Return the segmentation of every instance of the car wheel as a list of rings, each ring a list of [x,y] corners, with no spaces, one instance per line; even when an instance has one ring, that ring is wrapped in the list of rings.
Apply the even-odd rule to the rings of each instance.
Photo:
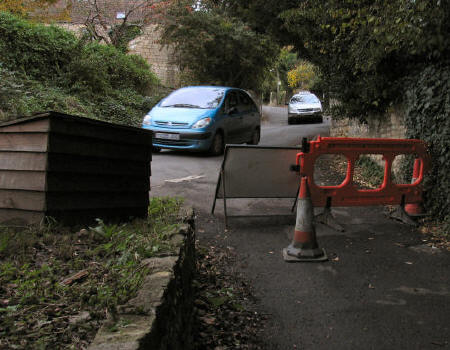
[[[293,124],[293,119],[292,118],[288,118],[288,123],[289,125]]]
[[[161,149],[160,147],[152,147],[152,153],[158,153],[162,150]]]
[[[224,149],[224,139],[222,133],[219,132],[215,134],[215,135],[209,150],[209,154],[215,156],[222,154]]]
[[[258,128],[256,128],[253,133],[251,139],[247,144],[253,145],[257,145],[259,143],[260,139],[260,129]]]

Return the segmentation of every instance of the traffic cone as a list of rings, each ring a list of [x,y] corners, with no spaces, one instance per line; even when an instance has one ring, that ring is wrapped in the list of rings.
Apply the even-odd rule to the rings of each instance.
[[[406,213],[410,216],[420,216],[424,214],[423,205],[419,202],[420,203],[413,203],[405,204],[404,209]],[[416,182],[419,177],[420,171],[420,159],[416,158],[414,163],[413,174],[411,182],[412,184]]]
[[[283,249],[283,259],[288,262],[309,261],[313,262],[326,261],[327,257],[325,251],[319,248],[316,239],[316,235],[313,220],[314,216],[312,204],[308,189],[306,177],[302,177],[297,205],[297,213],[295,229],[293,240],[291,244],[287,248]]]

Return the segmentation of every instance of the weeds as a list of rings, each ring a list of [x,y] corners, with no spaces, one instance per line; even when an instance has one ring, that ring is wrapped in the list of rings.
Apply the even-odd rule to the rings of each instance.
[[[20,229],[0,228],[0,349],[13,347],[18,349],[39,348],[86,348],[103,320],[109,314],[114,314],[117,306],[124,303],[135,295],[147,271],[141,261],[146,258],[169,253],[172,248],[167,235],[177,225],[180,200],[165,198],[152,198],[149,208],[149,217],[145,220],[137,220],[124,224],[107,223],[99,218],[93,227],[76,231],[60,226],[54,222],[45,222],[39,226],[27,227]],[[89,316],[89,321],[78,323],[73,321],[74,317],[87,311]],[[69,283],[62,283],[81,270],[84,277]]]
[[[384,176],[384,167],[380,165],[374,160],[367,156],[362,156],[355,162],[355,173],[354,175],[357,182],[364,188],[370,188],[372,189],[380,187],[383,182]]]

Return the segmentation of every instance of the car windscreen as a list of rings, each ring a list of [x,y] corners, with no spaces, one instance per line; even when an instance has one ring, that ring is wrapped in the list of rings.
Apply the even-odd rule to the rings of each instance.
[[[301,95],[293,96],[290,102],[291,103],[318,103],[320,102],[318,98],[315,95],[311,94],[303,94],[305,95]]]
[[[222,100],[225,90],[220,88],[184,88],[176,91],[172,93],[166,98],[161,102],[160,107],[188,108],[192,108],[211,109],[217,108]]]

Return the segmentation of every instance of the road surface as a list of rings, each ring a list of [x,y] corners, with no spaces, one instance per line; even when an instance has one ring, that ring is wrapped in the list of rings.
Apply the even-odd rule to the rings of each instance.
[[[194,207],[197,213],[197,236],[201,242],[233,247],[237,255],[236,270],[246,276],[252,283],[262,311],[270,315],[269,323],[265,332],[265,342],[270,349],[450,349],[450,254],[426,245],[425,238],[409,227],[386,218],[382,210],[377,208],[335,208],[334,213],[346,230],[343,234],[317,224],[317,234],[320,246],[327,250],[330,261],[323,263],[284,263],[280,252],[291,242],[296,218],[286,216],[276,220],[272,217],[260,218],[241,218],[230,221],[230,228],[226,231],[223,222],[223,207],[218,203],[216,216],[209,215],[222,158],[169,151],[154,155],[152,166],[152,196],[178,196]],[[320,124],[287,125],[287,114],[285,108],[264,108],[266,117],[262,129],[261,145],[295,146],[299,144],[302,137],[313,137],[318,134],[328,135],[330,121]],[[274,200],[257,201],[235,200],[230,210],[255,213],[270,206],[289,208],[290,203],[279,204]]]
[[[171,181],[186,178],[191,176],[196,177],[195,183],[214,185],[217,179],[217,172],[220,167],[222,156],[214,157],[210,157],[203,154],[180,152],[169,150],[162,150],[161,154],[154,154],[152,164],[152,175],[151,179],[152,187],[152,194],[160,193],[158,188],[167,184],[167,180]],[[303,137],[307,137],[311,139],[319,134],[323,136],[329,135],[329,131],[330,123],[327,117],[322,124],[305,124],[287,125],[287,109],[284,107],[265,107],[263,109],[264,120],[262,124],[261,139],[259,145],[272,146],[291,146],[300,145]],[[185,198],[190,201],[190,197]]]

